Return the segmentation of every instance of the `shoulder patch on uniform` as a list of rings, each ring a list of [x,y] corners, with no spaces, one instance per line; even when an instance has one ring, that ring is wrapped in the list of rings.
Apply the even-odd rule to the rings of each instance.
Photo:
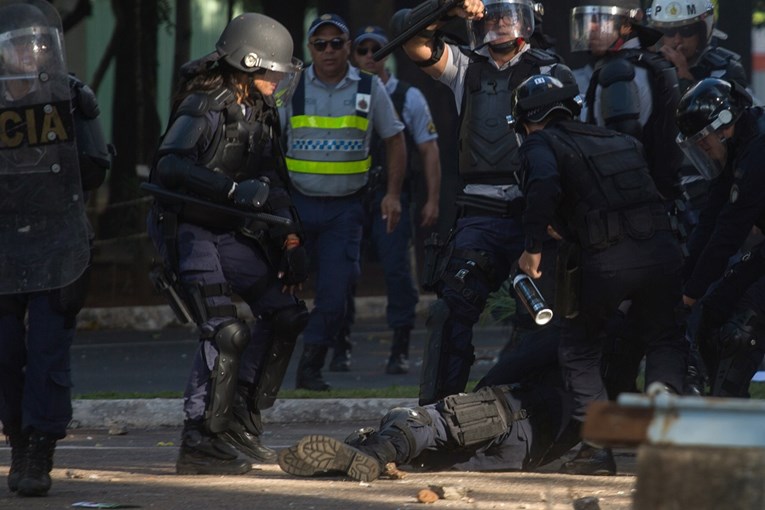
[[[435,125],[433,121],[430,121],[427,126],[427,132],[430,134],[436,134],[437,132],[436,126]]]

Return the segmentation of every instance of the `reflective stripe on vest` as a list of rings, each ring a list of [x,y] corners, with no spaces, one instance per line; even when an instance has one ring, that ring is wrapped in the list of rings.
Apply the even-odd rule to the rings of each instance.
[[[293,99],[293,115],[290,119],[291,133],[286,161],[288,170],[292,172],[327,175],[344,175],[366,173],[372,165],[366,140],[369,127],[368,112],[357,109],[354,114],[337,117],[329,117],[305,115],[305,85],[303,76]],[[370,94],[372,81],[372,76],[361,72],[361,78],[357,84],[356,97]],[[370,107],[367,101],[366,108]]]

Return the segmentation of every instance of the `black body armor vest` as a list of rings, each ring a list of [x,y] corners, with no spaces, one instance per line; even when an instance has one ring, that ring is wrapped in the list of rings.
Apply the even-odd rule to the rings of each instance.
[[[669,221],[655,185],[650,175],[639,143],[631,137],[615,131],[574,121],[563,121],[539,132],[553,149],[561,177],[561,184],[564,198],[560,210],[560,219],[570,235],[577,239],[583,248],[599,250],[617,243],[625,234],[637,240],[651,238],[655,230],[670,228]]]
[[[531,49],[523,53],[518,63],[503,70],[499,70],[484,57],[477,57],[468,67],[465,80],[465,90],[461,109],[459,139],[459,172],[465,184],[513,184],[517,183],[515,175],[521,164],[518,155],[518,139],[507,123],[507,116],[511,114],[511,95],[514,88],[531,75],[539,73],[542,66],[550,66],[559,62],[558,57],[538,49]]]

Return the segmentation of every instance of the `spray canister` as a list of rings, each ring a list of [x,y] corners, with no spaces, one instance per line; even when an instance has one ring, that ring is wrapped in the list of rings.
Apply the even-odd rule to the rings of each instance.
[[[524,305],[534,320],[537,325],[546,325],[553,317],[553,311],[548,305],[533,281],[528,275],[521,273],[514,277],[512,284],[520,300]]]

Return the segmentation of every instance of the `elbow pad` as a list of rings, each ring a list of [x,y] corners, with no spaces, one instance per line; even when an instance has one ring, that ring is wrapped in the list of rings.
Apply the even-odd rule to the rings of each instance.
[[[222,174],[197,165],[191,161],[174,154],[166,154],[158,160],[156,167],[161,184],[168,189],[174,189],[183,188],[201,197],[218,202],[228,202],[228,195],[234,181],[230,178]]]

